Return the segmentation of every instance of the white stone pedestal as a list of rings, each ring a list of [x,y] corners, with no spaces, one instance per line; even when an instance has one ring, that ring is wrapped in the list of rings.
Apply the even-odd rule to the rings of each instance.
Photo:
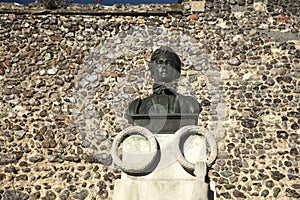
[[[186,171],[176,160],[173,142],[175,135],[173,134],[157,134],[156,137],[160,147],[160,159],[155,169],[149,174],[142,176],[131,176],[123,172],[122,171],[121,179],[116,181],[114,192],[114,200],[188,200],[192,200],[192,196],[195,182],[196,182],[196,177]],[[148,142],[145,138],[136,135],[128,138],[123,142],[123,162],[136,163],[137,166],[142,163],[150,149]],[[206,161],[206,145],[205,138],[197,135],[193,135],[188,137],[183,146],[183,152],[187,160],[193,163],[200,161]],[[208,186],[204,181],[200,191],[207,194]],[[206,200],[207,198],[202,199]]]

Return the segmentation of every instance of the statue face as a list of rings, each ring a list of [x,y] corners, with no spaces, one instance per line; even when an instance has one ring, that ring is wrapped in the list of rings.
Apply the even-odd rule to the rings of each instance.
[[[165,54],[163,55],[158,56],[156,60],[150,64],[150,69],[153,77],[156,82],[165,82],[163,83],[171,82],[171,81],[180,77],[180,73],[176,70],[176,64],[173,59],[169,56]]]

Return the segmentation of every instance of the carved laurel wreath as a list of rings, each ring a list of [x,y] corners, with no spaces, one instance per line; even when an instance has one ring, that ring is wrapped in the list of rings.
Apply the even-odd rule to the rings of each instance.
[[[156,139],[154,135],[147,129],[143,127],[139,126],[133,126],[125,129],[120,133],[117,135],[112,145],[111,150],[111,154],[115,164],[116,165],[123,171],[127,173],[136,174],[143,173],[151,167],[155,161],[157,154],[157,150],[158,148]],[[138,166],[134,165],[131,163],[126,163],[122,161],[118,154],[120,144],[128,137],[132,135],[140,135],[146,138],[148,141],[150,145],[150,150],[149,157],[147,156],[148,158],[143,165]]]
[[[158,148],[157,141],[154,135],[147,129],[143,127],[139,126],[135,126],[124,129],[120,134],[119,132],[112,145],[111,151],[114,162],[121,170],[127,173],[134,174],[145,173],[154,163],[158,154]],[[199,135],[205,137],[206,141],[210,148],[210,154],[207,159],[206,163],[208,167],[213,163],[217,156],[217,145],[215,139],[212,134],[205,129],[198,126],[191,125],[185,126],[176,131],[175,136],[173,143],[175,151],[176,158],[183,168],[190,171],[195,171],[195,164],[188,161],[184,156],[181,150],[180,145],[183,139],[191,135]],[[131,135],[140,135],[146,138],[150,145],[150,151],[149,156],[143,165],[137,166],[130,163],[124,163],[121,159],[118,154],[119,147],[124,140]]]

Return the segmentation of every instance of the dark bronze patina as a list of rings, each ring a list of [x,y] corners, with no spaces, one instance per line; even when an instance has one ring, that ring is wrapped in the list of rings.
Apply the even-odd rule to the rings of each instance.
[[[143,99],[139,98],[130,103],[127,113],[129,123],[142,126],[147,128],[151,131],[157,133],[173,133],[180,128],[186,125],[197,125],[198,121],[198,116],[201,111],[201,107],[197,101],[197,100],[192,97],[182,95],[176,92],[176,88],[177,80],[180,76],[181,68],[181,62],[179,56],[171,49],[167,47],[161,47],[153,53],[149,66],[152,77],[155,82],[153,85],[153,94]]]

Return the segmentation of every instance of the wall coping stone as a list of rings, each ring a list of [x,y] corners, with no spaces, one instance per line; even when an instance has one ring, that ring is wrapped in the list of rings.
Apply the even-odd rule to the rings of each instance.
[[[0,14],[17,14],[21,15],[24,14],[41,15],[50,14],[73,15],[94,15],[98,16],[109,15],[131,15],[135,16],[140,15],[148,16],[152,15],[158,15],[165,16],[171,14],[182,14],[185,10],[183,4],[141,4],[139,5],[119,4],[112,6],[104,6],[100,4],[72,4],[64,8],[55,9],[51,10],[52,9],[46,9],[42,4],[38,3],[32,3],[26,6],[16,3],[8,3],[0,2]]]

